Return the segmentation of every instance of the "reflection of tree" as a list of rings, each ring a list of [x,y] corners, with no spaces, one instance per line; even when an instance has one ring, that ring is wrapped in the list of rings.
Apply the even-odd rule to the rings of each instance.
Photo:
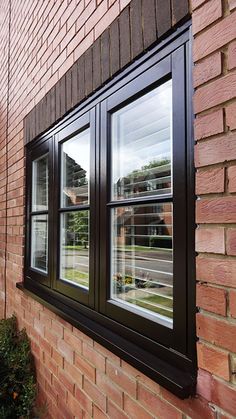
[[[88,239],[88,212],[86,209],[85,211],[81,211],[73,213],[71,213],[71,215],[69,223],[69,230],[74,233],[76,240],[77,243],[83,245],[85,249],[87,249]]]
[[[158,168],[159,167],[164,166],[170,163],[170,159],[166,158],[165,158],[161,160],[153,160],[151,161],[147,164],[141,167],[142,168],[138,170],[134,170],[129,174],[125,177],[136,179],[143,176],[148,177],[150,176],[148,172],[148,169]]]
[[[87,198],[88,192],[87,186],[88,184],[87,171],[80,166],[76,161],[65,153],[64,154],[65,173],[66,175],[65,177],[64,192],[66,195],[68,200],[67,205],[73,204],[77,204],[84,200],[84,198]]]

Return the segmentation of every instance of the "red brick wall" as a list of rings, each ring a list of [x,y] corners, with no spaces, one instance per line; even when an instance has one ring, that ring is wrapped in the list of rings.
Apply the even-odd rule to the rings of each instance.
[[[236,198],[235,194],[236,186],[236,115],[236,1],[211,0],[207,1],[192,0],[194,41],[193,45],[194,73],[194,84],[196,91],[194,96],[195,122],[195,138],[197,142],[195,147],[196,181],[196,192],[199,197],[196,204],[196,220],[198,227],[196,232],[197,270],[197,304],[200,308],[197,318],[199,381],[199,393],[221,412],[218,417],[222,418],[236,416],[236,383],[235,379],[236,365],[236,291]]]
[[[197,397],[182,402],[174,396],[35,301],[16,289],[15,283],[22,280],[23,273],[24,235],[24,178],[23,119],[70,67],[74,62],[95,40],[129,2],[125,0],[47,0],[30,0],[26,2],[11,1],[11,28],[9,90],[9,105],[7,114],[9,1],[0,2],[0,230],[0,316],[4,315],[4,283],[6,262],[7,294],[7,316],[16,311],[20,327],[25,326],[30,337],[36,362],[39,388],[39,402],[46,400],[48,404],[47,418],[139,418],[220,419],[236,417],[236,389],[235,385],[236,357],[236,222],[236,100],[236,0],[192,0],[194,40],[193,44],[195,97],[194,104],[197,116],[195,122],[195,136],[197,141],[195,158],[197,170],[196,189],[201,199],[197,201],[197,220],[196,249],[199,253],[197,260],[197,304],[201,307],[197,322],[199,339],[198,348],[199,375]],[[5,214],[7,200],[7,231],[5,231]]]

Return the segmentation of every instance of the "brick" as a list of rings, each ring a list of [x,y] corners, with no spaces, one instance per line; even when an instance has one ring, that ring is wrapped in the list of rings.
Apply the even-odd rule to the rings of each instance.
[[[196,251],[199,252],[203,252],[220,254],[224,254],[225,252],[224,227],[208,228],[204,228],[206,227],[202,228],[198,228],[196,231]]]
[[[106,375],[98,371],[96,371],[96,383],[99,389],[109,397],[118,407],[122,408],[123,404],[123,394],[122,390],[117,387]]]
[[[236,388],[228,385],[224,382],[215,379],[212,383],[212,401],[224,410],[234,416],[236,411]]]
[[[140,404],[136,401],[130,398],[129,396],[125,395],[124,396],[124,410],[130,417],[137,418],[139,417],[143,419],[151,419],[154,417],[142,408]]]
[[[234,290],[230,290],[229,293],[229,308],[230,316],[234,318],[236,318],[236,291]]]
[[[129,11],[127,7],[126,9],[124,9],[120,15],[119,19],[119,23],[120,43],[120,60],[121,68],[128,64],[129,63],[131,59],[130,42],[130,30]]]
[[[232,193],[236,192],[236,166],[232,166],[228,168],[228,189],[230,193]]]
[[[85,392],[92,400],[95,404],[101,408],[101,410],[105,412],[106,410],[106,395],[102,393],[98,387],[99,386],[97,386],[89,381],[85,376],[84,379],[83,388]]]
[[[193,11],[199,7],[208,0],[192,0],[192,9]]]
[[[116,20],[111,24],[110,29],[110,67],[111,75],[114,75],[120,68],[120,52],[119,33],[119,28],[118,21]]]
[[[235,98],[236,94],[236,73],[230,73],[214,81],[205,86],[199,87],[195,93],[194,98],[194,107],[195,113],[198,113],[220,104],[231,99]]]
[[[201,281],[219,285],[232,287],[236,287],[236,260],[229,259],[227,258],[205,257],[197,256],[197,262],[196,266],[197,270],[197,280]]]
[[[159,38],[167,32],[171,27],[171,4],[170,0],[156,0],[156,12],[157,30],[158,38]]]
[[[101,410],[95,405],[93,405],[93,418],[96,419],[108,419],[108,416]]]
[[[205,285],[199,284],[197,286],[197,299],[196,304],[203,309],[224,316],[226,316],[226,291],[222,289],[210,287]]]
[[[212,375],[206,371],[199,368],[198,370],[197,385],[196,391],[198,395],[199,395],[205,399],[206,400],[210,401],[211,399],[211,387]]]
[[[223,198],[206,199],[198,200],[196,204],[196,217],[197,223],[234,223],[236,214],[236,197],[221,197]]]
[[[108,399],[108,412],[109,418],[122,419],[128,419],[128,417],[125,413],[125,412],[119,409],[112,401]]]
[[[228,69],[230,70],[236,67],[236,41],[235,41],[231,43],[230,44],[228,48]]]
[[[61,383],[65,389],[66,389],[73,394],[74,392],[74,388],[75,388],[73,380],[71,380],[71,377],[63,370],[59,370],[58,377]]]
[[[236,8],[236,0],[228,0],[229,6],[230,11],[231,11]]]
[[[228,353],[221,351],[217,350],[214,348],[206,345],[202,343],[198,343],[197,351],[198,359],[198,366],[203,369],[210,372],[215,375],[219,376],[225,380],[229,381],[230,377],[229,372],[229,357]]]
[[[162,396],[170,403],[183,412],[189,417],[192,419],[215,419],[215,413],[213,409],[208,404],[206,400],[198,396],[183,400],[181,400],[174,395],[172,394],[168,391],[164,389],[162,389]],[[163,415],[163,419],[165,418]]]
[[[226,252],[227,254],[232,256],[236,256],[236,229],[232,228],[228,229],[227,228],[226,237]]]
[[[204,29],[222,16],[222,7],[221,0],[210,0],[205,4],[193,13],[193,33],[194,35]]]
[[[230,351],[236,352],[236,341],[234,338],[236,330],[236,325],[225,321],[219,320],[213,317],[208,316],[198,313],[197,316],[197,335],[207,341],[213,344]]]
[[[236,103],[233,103],[229,105],[225,108],[226,116],[226,123],[230,130],[232,130],[236,129]]]
[[[72,384],[76,384],[78,386],[82,387],[83,376],[81,372],[73,365],[71,364],[66,361],[64,361],[64,369],[67,374],[68,377],[70,377],[70,380]]]
[[[96,90],[101,84],[101,45],[100,38],[96,40],[93,45],[93,90]]]
[[[221,52],[217,52],[212,55],[195,64],[193,71],[193,73],[194,87],[198,87],[199,85],[203,84],[212,79],[218,76],[222,73],[222,56]]]
[[[220,193],[224,192],[225,175],[225,171],[224,168],[213,168],[215,169],[197,171],[196,178],[196,193],[199,195],[203,194],[216,193]]]
[[[182,413],[176,410],[174,406],[172,406],[164,401],[164,400],[153,393],[146,388],[146,387],[139,383],[138,386],[137,398],[139,402],[145,409],[154,415],[164,419],[164,418],[173,419],[182,419]]]
[[[117,367],[117,365],[113,365],[111,362],[107,361],[106,370],[107,375],[111,380],[125,391],[132,397],[135,397],[136,393],[136,385],[135,381],[130,378],[126,373],[124,373],[122,369]]]
[[[232,160],[236,159],[236,148],[235,146],[236,138],[235,134],[231,133],[229,135],[220,137],[218,138],[203,142],[199,142],[195,147],[195,163],[196,167],[201,167]]]
[[[86,393],[81,390],[80,388],[76,388],[75,397],[78,402],[84,411],[85,410],[91,417],[92,415],[92,402]]]
[[[132,58],[134,58],[140,54],[143,50],[143,46],[142,25],[142,7],[141,9],[142,3],[138,0],[134,0],[131,2],[130,9],[130,16],[131,38],[131,54]]]
[[[195,39],[193,47],[193,55],[194,61],[197,61],[213,52],[227,44],[235,39],[236,37],[235,15],[233,13],[229,15],[201,34]]]
[[[75,417],[83,417],[83,411],[79,402],[69,393],[68,392],[68,397],[67,401],[68,407],[72,413]]]
[[[155,11],[155,0],[147,0],[142,2],[142,19],[143,31],[144,49],[148,48],[151,44],[155,42],[157,38],[156,24]]]
[[[212,112],[209,114],[202,116],[196,118],[194,122],[195,133],[195,137],[197,140],[221,133],[224,131],[223,113],[223,109],[219,109],[219,110]]]
[[[83,343],[83,347],[82,351],[84,358],[90,362],[92,364],[99,370],[103,372],[105,372],[105,357],[99,353],[92,347],[89,345],[85,343]]]
[[[95,368],[91,365],[80,355],[76,353],[75,354],[75,366],[92,381],[94,382],[95,380]]]
[[[84,57],[85,55],[85,95],[87,96],[92,92],[93,88],[93,87],[92,80],[93,82],[92,73],[92,69],[93,71],[92,64],[92,49],[89,49],[85,52]]]
[[[172,24],[174,25],[176,24],[187,16],[189,11],[189,7],[188,0],[171,0],[172,4]]]
[[[97,39],[111,24],[119,14],[119,2],[116,1],[108,11],[96,25],[94,30],[95,34],[95,39]]]
[[[110,76],[110,57],[109,50],[110,52],[109,35],[109,30],[107,29],[101,36],[101,75],[102,83],[104,83]]]
[[[59,352],[68,362],[73,363],[74,356],[74,352],[70,345],[65,342],[65,341],[61,339],[59,340],[58,341],[57,348]]]

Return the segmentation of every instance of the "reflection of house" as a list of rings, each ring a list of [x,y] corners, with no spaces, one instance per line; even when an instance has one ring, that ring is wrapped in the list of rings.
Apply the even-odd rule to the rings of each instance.
[[[135,245],[153,247],[172,248],[172,207],[170,203],[166,203],[164,204],[159,204],[144,206],[120,207],[117,211],[117,225],[118,245]]]
[[[156,162],[152,162],[148,165],[143,167],[139,170],[135,170],[127,176],[119,179],[115,187],[117,194],[120,199],[131,197],[152,195],[157,193],[159,194],[166,194],[171,192],[171,165],[170,160],[165,159],[161,161]]]
[[[88,180],[86,176],[87,172],[73,159],[64,152],[64,166],[65,174],[64,181],[65,183],[63,189],[64,194],[67,196],[67,205],[78,205],[81,203],[85,203],[88,199]]]

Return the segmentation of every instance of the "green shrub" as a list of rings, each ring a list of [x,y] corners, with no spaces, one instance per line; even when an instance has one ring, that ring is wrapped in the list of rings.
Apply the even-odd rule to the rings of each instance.
[[[18,331],[16,317],[12,316],[11,318],[0,321],[0,419],[30,418],[36,395],[36,382],[35,371],[30,346],[30,342],[27,336],[25,329]]]

